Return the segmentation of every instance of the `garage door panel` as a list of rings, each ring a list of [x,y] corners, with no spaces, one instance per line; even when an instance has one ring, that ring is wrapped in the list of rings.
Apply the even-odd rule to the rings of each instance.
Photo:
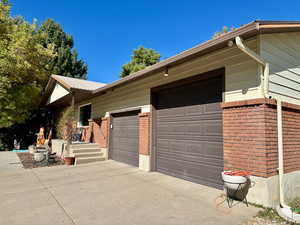
[[[156,163],[158,171],[192,181],[215,187],[221,188],[221,173],[223,169],[223,132],[222,111],[220,105],[222,98],[222,77],[194,83],[161,91],[156,94]]]
[[[128,112],[116,114],[112,116],[111,142],[110,148],[111,154],[111,159],[118,161],[131,165],[138,166],[139,157],[138,148],[138,135],[139,137],[138,128],[138,111],[134,111],[132,112]]]
[[[183,141],[171,142],[167,142],[167,141],[162,144],[159,143],[160,147],[160,150],[158,154],[170,154],[170,158],[174,157],[175,158],[183,158],[187,155],[198,156],[202,158],[206,157],[207,158],[211,157],[221,159],[222,161],[223,157],[223,154],[219,151],[222,144],[223,143],[217,142],[191,142],[187,143]]]
[[[184,144],[188,144],[190,142],[204,142],[219,143],[222,145],[223,138],[218,136],[195,136],[197,135],[191,136],[182,135],[174,134],[175,135],[168,134],[164,134],[166,135],[161,135],[160,140],[157,140],[158,144],[160,141],[161,140],[165,140],[174,142],[175,141],[183,141],[187,142]],[[156,146],[160,147],[159,145]]]
[[[157,156],[159,156],[159,160],[165,159],[169,159],[171,163],[172,161],[179,162],[177,161],[181,162],[181,165],[182,169],[185,169],[185,166],[191,163],[200,168],[204,166],[208,166],[219,167],[219,164],[223,162],[222,159],[214,157],[209,157],[205,155],[195,155],[189,154],[191,155],[185,155],[173,153],[168,154],[166,151],[165,153],[161,153]],[[165,166],[161,167],[157,167],[160,168],[164,168]],[[178,157],[171,157],[175,155]],[[184,167],[183,165],[184,163]]]
[[[174,176],[194,182],[218,188],[222,188],[222,184],[221,177],[220,173],[218,171],[218,167],[211,165],[205,165],[201,164],[201,165],[195,163],[189,162],[182,166],[182,162],[181,161],[166,159],[168,158],[161,158],[158,162],[159,164],[163,164],[167,166],[165,166],[157,169],[158,171],[169,175]]]
[[[187,139],[191,138],[196,137],[198,138],[202,136],[203,138],[207,137],[208,138],[211,136],[217,138],[219,138],[222,135],[222,129],[223,129],[221,124],[216,124],[215,122],[217,121],[212,121],[210,122],[198,122],[196,123],[186,122],[186,124],[174,124],[176,125],[170,124],[161,124],[161,127],[159,131],[157,131],[157,136],[158,134],[159,138],[164,138],[168,137],[171,139],[178,139],[178,135],[180,135],[180,138],[184,138],[185,140],[185,135]]]

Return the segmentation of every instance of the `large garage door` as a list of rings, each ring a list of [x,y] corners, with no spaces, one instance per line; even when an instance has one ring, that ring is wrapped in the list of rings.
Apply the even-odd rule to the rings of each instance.
[[[114,160],[126,163],[135,166],[139,166],[138,139],[138,115],[139,111],[132,111],[130,112],[120,113],[112,115],[112,124],[110,136],[110,157]]]
[[[221,173],[223,169],[223,146],[222,123],[222,111],[219,104],[222,100],[222,77],[206,80],[198,81],[191,84],[186,84],[182,86],[165,89],[155,94],[156,106],[156,167],[157,171],[191,181],[218,188],[222,188]]]

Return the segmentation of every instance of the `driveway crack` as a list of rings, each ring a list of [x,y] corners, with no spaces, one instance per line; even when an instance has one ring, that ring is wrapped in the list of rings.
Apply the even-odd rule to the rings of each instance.
[[[72,223],[73,225],[77,225],[74,220],[71,216],[62,205],[52,192],[42,181],[36,173],[32,170],[31,171],[35,177],[36,177],[38,181],[44,189],[45,190],[50,194],[57,204],[62,210],[64,213],[69,219]]]

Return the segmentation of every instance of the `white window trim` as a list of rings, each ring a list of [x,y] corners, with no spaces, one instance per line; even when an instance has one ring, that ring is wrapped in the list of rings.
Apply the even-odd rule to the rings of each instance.
[[[89,103],[83,104],[78,106],[78,110],[77,121],[77,127],[80,128],[84,128],[89,126],[84,126],[80,125],[80,108],[85,107],[83,106],[91,105],[91,116],[92,114],[92,104],[90,101]]]

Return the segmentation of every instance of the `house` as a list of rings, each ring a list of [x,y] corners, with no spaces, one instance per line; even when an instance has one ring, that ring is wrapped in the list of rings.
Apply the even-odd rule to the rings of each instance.
[[[88,128],[87,142],[91,139],[105,149],[110,159],[126,163],[147,171],[154,171],[217,188],[222,188],[221,171],[226,170],[248,170],[251,174],[252,185],[247,200],[267,206],[276,206],[279,200],[278,169],[278,151],[283,145],[284,187],[285,199],[291,199],[300,193],[300,21],[254,21],[235,30],[203,43],[167,59],[136,73],[109,84],[104,84],[53,75],[46,88],[47,106],[53,109],[73,105],[75,109],[75,121],[78,127]]]

